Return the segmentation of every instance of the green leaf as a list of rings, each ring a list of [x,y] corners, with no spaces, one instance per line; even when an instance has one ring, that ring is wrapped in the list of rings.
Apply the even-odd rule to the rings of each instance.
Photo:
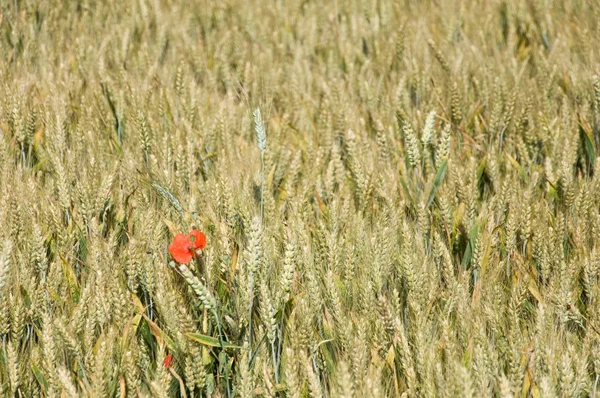
[[[121,346],[124,351],[128,340],[128,338],[130,334],[134,335],[137,331],[137,330],[142,318],[142,314],[138,313],[128,322],[123,332],[123,333],[121,341]]]
[[[221,343],[220,343],[219,339],[209,336],[201,334],[195,333],[186,333],[185,336],[192,340],[200,343],[207,346],[217,347],[221,347]],[[242,347],[227,342],[223,342],[223,347],[228,348],[240,348]]]
[[[405,181],[403,177],[400,177],[400,181],[401,185],[405,192],[411,204],[414,204],[414,201],[407,186]]]
[[[468,267],[470,263],[472,254],[472,245],[470,240],[469,240],[462,258],[461,265],[461,269],[466,270]]]
[[[461,264],[462,269],[465,270],[469,267],[472,257],[475,246],[479,227],[475,222],[469,234],[469,239],[462,259]]]
[[[593,139],[591,135],[591,131],[589,132],[585,130],[581,125],[580,128],[580,133],[583,138],[582,142],[587,156],[588,165],[589,164],[593,169],[596,158],[596,151],[594,145]]]
[[[478,166],[476,172],[476,176],[478,182],[482,177],[486,168],[487,162],[487,157],[483,157],[480,162]]]
[[[442,182],[444,178],[447,168],[447,159],[445,159],[440,166],[437,171],[436,176],[427,201],[426,208],[428,208],[434,200],[438,189]]]
[[[154,335],[157,340],[159,344],[166,343],[170,350],[176,352],[178,351],[178,348],[170,337],[154,322],[144,314],[142,314],[145,321],[149,328],[150,332]]]
[[[48,383],[41,369],[34,363],[31,366],[34,376],[36,379],[38,383],[44,392],[47,392],[48,388]]]
[[[508,160],[513,167],[517,170],[522,180],[527,182],[529,179],[527,172],[525,170],[518,161],[507,153],[505,155]]]

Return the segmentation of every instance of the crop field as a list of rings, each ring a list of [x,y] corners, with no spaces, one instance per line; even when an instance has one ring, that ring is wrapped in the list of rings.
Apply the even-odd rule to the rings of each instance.
[[[0,0],[0,397],[280,397],[520,397],[600,397],[600,2],[593,0],[193,0],[58,1]]]

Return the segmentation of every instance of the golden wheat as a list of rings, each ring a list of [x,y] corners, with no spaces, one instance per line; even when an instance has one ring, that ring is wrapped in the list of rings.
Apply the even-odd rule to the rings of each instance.
[[[551,397],[596,397],[600,378],[600,43],[600,2],[588,0],[396,1],[220,1],[130,0],[119,2],[4,1],[0,8],[0,392],[1,397],[256,397],[432,397],[436,396]],[[187,235],[196,229],[206,234],[206,245],[195,240]],[[171,250],[177,234],[185,245],[178,248],[188,262]]]

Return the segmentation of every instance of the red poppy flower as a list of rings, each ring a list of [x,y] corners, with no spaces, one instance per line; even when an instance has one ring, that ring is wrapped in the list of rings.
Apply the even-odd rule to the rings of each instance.
[[[198,249],[203,249],[206,245],[206,237],[204,233],[193,229],[188,235],[178,234],[174,237],[173,242],[169,245],[168,249],[170,253],[177,262],[181,264],[187,264],[193,257],[194,251]]]
[[[192,230],[188,236],[192,243],[193,243],[194,249],[199,249],[203,250],[205,248],[206,244],[206,238],[205,234],[197,230]]]
[[[165,357],[164,361],[164,365],[166,368],[170,368],[172,364],[173,359],[173,355],[170,353]]]

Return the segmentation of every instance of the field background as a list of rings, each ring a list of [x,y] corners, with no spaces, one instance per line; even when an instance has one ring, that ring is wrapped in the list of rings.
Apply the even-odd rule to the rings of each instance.
[[[118,2],[1,0],[0,6],[0,397],[435,397],[596,397],[600,372],[600,132],[600,2],[588,0],[466,1],[361,0],[215,1],[130,0]],[[174,263],[166,249],[175,235],[195,228],[207,233],[206,250],[185,266]]]

